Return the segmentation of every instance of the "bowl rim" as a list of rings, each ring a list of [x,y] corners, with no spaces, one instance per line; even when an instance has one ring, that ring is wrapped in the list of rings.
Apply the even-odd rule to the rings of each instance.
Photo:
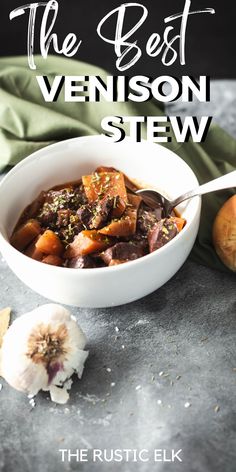
[[[32,267],[41,267],[42,271],[62,273],[66,274],[67,273],[78,275],[78,273],[86,277],[92,274],[98,274],[102,275],[105,272],[123,271],[132,266],[133,267],[144,263],[150,259],[166,252],[172,246],[184,237],[186,233],[195,223],[195,218],[201,210],[201,197],[199,196],[194,197],[196,203],[194,216],[192,220],[186,223],[185,227],[170,241],[159,249],[134,260],[128,261],[120,265],[92,268],[87,268],[79,270],[72,268],[49,265],[33,259],[23,253],[12,246],[8,240],[3,235],[0,229],[0,248],[5,245],[14,255],[14,253],[24,261],[28,258],[28,264],[33,264]],[[44,153],[45,149],[60,147],[60,146],[71,142],[93,140],[104,140],[105,143],[109,143],[103,135],[87,135],[89,136],[84,136],[72,138],[60,141],[44,147],[32,153],[13,167],[0,182],[0,188],[5,184],[7,180],[17,173],[20,168],[26,166],[28,162]],[[179,159],[189,170],[196,181],[196,185],[198,184],[198,180],[195,174],[189,165],[179,156],[173,151],[167,148],[163,148],[171,155],[172,154],[175,159]],[[128,135],[120,144],[128,142],[132,144],[141,144],[139,143],[135,143]],[[146,140],[142,138],[141,143],[150,145],[155,143],[150,143]]]

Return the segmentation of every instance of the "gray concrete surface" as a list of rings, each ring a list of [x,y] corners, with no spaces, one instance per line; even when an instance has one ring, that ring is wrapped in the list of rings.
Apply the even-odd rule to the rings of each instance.
[[[0,393],[0,472],[50,472],[77,471],[168,472],[234,472],[236,468],[236,411],[235,402],[236,380],[236,363],[235,344],[236,310],[235,275],[217,272],[188,261],[175,276],[163,287],[149,296],[132,304],[114,308],[93,310],[76,308],[72,310],[88,337],[90,353],[82,380],[75,380],[71,392],[71,399],[66,406],[51,404],[46,393],[37,395],[35,408],[31,408],[29,401],[24,395],[13,390],[1,379],[2,389]],[[12,305],[13,318],[47,301],[23,285],[8,268],[5,262],[0,260],[0,273],[1,307]],[[108,455],[111,449],[148,449],[149,462],[92,463],[91,456],[93,448],[108,449]],[[88,449],[89,462],[79,463],[74,459],[62,463],[60,449],[70,449],[73,453],[78,449]],[[167,449],[167,460],[171,450],[180,451],[181,462],[153,462],[154,449]],[[215,84],[213,89],[222,96],[230,88]],[[234,82],[230,104],[236,97]],[[229,130],[235,135],[236,119]]]

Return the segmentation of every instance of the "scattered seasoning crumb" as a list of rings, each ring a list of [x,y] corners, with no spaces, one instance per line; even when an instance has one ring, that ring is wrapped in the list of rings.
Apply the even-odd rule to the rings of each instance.
[[[28,397],[28,399],[33,399],[34,398],[34,394],[29,394]]]
[[[2,390],[3,386],[4,385],[0,384],[0,392]]]
[[[65,414],[68,414],[70,412],[69,408],[65,408],[64,411]]]
[[[106,394],[107,397],[111,395],[110,394],[109,392],[107,393]]]
[[[137,391],[141,389],[142,388],[141,385],[137,385],[139,386],[135,386],[137,387],[135,388]]]
[[[106,370],[109,374],[111,372],[111,368],[107,368]]]
[[[216,405],[214,409],[215,413],[218,413],[220,410],[220,406],[218,405]]]
[[[153,375],[151,380],[154,381],[155,380],[155,376]]]
[[[158,405],[162,405],[162,400],[159,399],[157,402]]]
[[[172,386],[174,386],[174,383],[171,379],[170,384]]]
[[[177,375],[176,378],[176,380],[180,380],[181,376],[182,375]]]
[[[121,345],[122,349],[125,349],[125,346],[123,344],[122,347]]]
[[[161,371],[160,373],[159,371],[159,376],[162,377],[169,377],[169,374],[164,372],[165,371]]]
[[[111,382],[110,386],[111,384],[111,387],[114,387],[116,385],[115,382]]]
[[[169,404],[168,403],[168,408],[171,409],[173,407]]]
[[[118,334],[119,330],[119,329],[116,325],[115,330]]]
[[[191,403],[187,402],[184,404],[185,409],[186,408],[187,408],[191,407]]]
[[[204,342],[208,340],[208,336],[204,337],[201,339],[201,342]]]

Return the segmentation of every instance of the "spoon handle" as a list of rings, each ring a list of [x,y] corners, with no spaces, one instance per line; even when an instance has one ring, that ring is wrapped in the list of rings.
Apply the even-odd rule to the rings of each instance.
[[[236,187],[236,170],[225,175],[215,179],[207,183],[197,187],[196,188],[177,198],[172,204],[174,204],[173,207],[186,200],[195,196],[202,195],[215,191],[233,187]]]

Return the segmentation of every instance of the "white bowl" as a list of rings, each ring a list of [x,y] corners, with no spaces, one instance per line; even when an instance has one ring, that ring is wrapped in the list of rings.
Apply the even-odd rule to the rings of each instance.
[[[105,307],[123,304],[136,300],[156,290],[169,280],[178,270],[184,262],[192,249],[199,228],[201,201],[198,196],[178,208],[187,222],[185,228],[171,241],[159,250],[134,261],[113,267],[89,269],[74,269],[51,266],[38,262],[24,255],[11,246],[8,241],[18,219],[25,207],[37,197],[41,190],[46,190],[55,185],[78,179],[83,175],[93,171],[98,165],[113,166],[124,172],[130,177],[147,183],[151,186],[157,187],[171,197],[175,197],[199,184],[195,175],[185,162],[172,152],[165,148],[156,144],[150,144],[145,141],[135,143],[128,139],[120,143],[112,143],[102,136],[92,136],[72,139],[49,146],[31,155],[12,169],[0,183],[0,199],[2,203],[0,209],[0,250],[13,272],[29,287],[42,295],[56,302],[82,307]]]

